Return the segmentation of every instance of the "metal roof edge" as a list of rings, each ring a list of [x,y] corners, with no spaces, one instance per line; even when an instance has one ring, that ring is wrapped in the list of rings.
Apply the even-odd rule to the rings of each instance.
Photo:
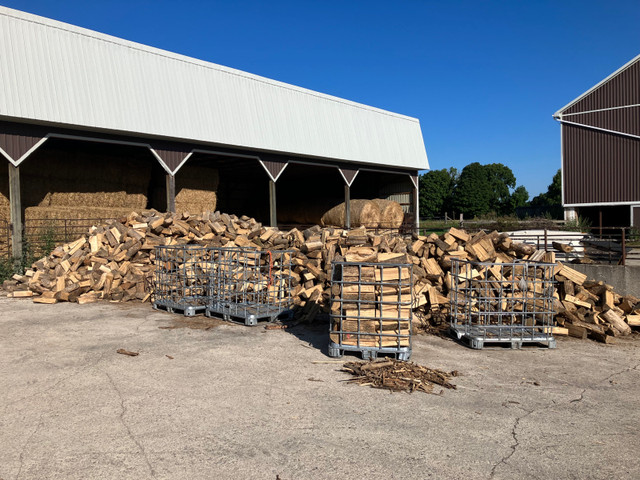
[[[640,54],[635,57],[626,63],[604,79],[586,91],[557,111],[552,116],[557,119],[564,111],[575,104],[600,87],[625,70],[640,59]]]
[[[206,61],[125,39],[49,18],[0,5],[0,15],[34,23],[89,37],[121,46],[134,49],[211,69],[265,83],[278,87],[293,90],[298,92],[336,102],[409,121],[419,123],[419,119],[405,115],[349,100],[291,84],[272,79],[233,68]]]
[[[16,122],[31,125],[35,125],[46,128],[67,130],[68,133],[77,132],[79,137],[87,136],[88,141],[92,141],[91,134],[98,135],[127,137],[131,138],[131,143],[147,144],[151,145],[154,142],[172,142],[192,145],[194,150],[204,151],[208,148],[226,148],[232,150],[246,151],[256,155],[265,154],[272,154],[303,159],[352,164],[359,167],[375,167],[405,169],[412,171],[424,170],[425,166],[407,165],[390,165],[372,161],[365,161],[358,159],[339,157],[327,157],[300,152],[275,150],[255,147],[250,145],[236,144],[225,144],[193,138],[185,138],[159,135],[147,132],[124,130],[119,130],[75,124],[47,121],[43,121],[36,118],[27,118],[23,117],[17,118],[5,115],[0,112],[0,121]],[[424,150],[424,159],[426,163],[426,170],[430,169],[427,153],[423,142],[421,142]]]

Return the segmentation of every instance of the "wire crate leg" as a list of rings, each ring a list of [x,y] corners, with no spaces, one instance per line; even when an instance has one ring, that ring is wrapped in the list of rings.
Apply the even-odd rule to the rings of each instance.
[[[328,348],[328,354],[330,357],[337,358],[342,358],[343,356],[343,351],[334,344],[330,344]]]

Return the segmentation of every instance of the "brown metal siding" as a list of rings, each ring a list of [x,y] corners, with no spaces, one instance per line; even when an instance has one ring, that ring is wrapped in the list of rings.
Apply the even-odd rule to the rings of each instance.
[[[640,61],[637,61],[628,67],[613,78],[567,109],[562,113],[566,114],[626,105],[640,104]]]
[[[564,193],[564,204],[613,202],[631,202],[640,201],[640,140],[629,137],[563,124],[562,129],[563,145]]]
[[[269,159],[271,160],[263,160],[264,167],[266,168],[269,173],[273,178],[277,178],[280,173],[281,173],[283,169],[287,167],[288,162],[275,160]]]
[[[563,119],[567,121],[593,126],[618,132],[640,136],[640,107],[635,107],[581,114],[566,116]],[[637,87],[640,89],[640,85]]]
[[[23,124],[0,121],[0,146],[15,162],[21,157],[46,135],[46,130],[40,127]]]
[[[632,207],[632,226],[636,227],[636,228],[640,227],[640,207]]]

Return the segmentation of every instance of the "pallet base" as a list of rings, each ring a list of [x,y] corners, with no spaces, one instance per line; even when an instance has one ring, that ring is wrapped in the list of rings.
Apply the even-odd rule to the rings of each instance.
[[[330,342],[328,348],[328,356],[335,358],[341,358],[344,354],[345,351],[354,352],[359,352],[363,360],[375,360],[379,355],[386,356],[392,356],[398,360],[407,361],[411,358],[411,348],[407,347],[393,348],[358,347],[359,346],[339,345],[333,342]]]
[[[521,349],[525,345],[531,345],[544,346],[550,349],[555,349],[557,345],[556,343],[556,339],[549,335],[542,335],[538,337],[534,336],[534,337],[525,339],[515,338],[509,338],[499,339],[476,336],[451,328],[450,331],[453,336],[473,349],[482,349],[486,346],[499,345],[510,345],[511,349]]]
[[[200,313],[204,313],[207,308],[204,306],[186,306],[177,304],[170,302],[160,302],[156,301],[152,305],[154,309],[158,310],[162,310],[171,313],[175,313],[182,314],[186,317],[190,317],[195,316]]]
[[[256,326],[260,323],[272,323],[279,319],[289,319],[293,316],[291,310],[285,310],[275,307],[265,308],[247,307],[241,308],[237,306],[232,306],[228,307],[222,306],[210,306],[205,309],[205,315],[208,317],[217,317],[230,322],[240,324],[247,326]]]

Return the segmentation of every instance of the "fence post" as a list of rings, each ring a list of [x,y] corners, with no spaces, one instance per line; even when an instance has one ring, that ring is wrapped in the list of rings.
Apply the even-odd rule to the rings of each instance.
[[[621,263],[624,267],[626,264],[626,245],[625,228],[621,228],[622,238],[622,254]]]
[[[545,253],[549,252],[548,251],[548,232],[546,228],[544,230],[544,235],[545,249]]]

